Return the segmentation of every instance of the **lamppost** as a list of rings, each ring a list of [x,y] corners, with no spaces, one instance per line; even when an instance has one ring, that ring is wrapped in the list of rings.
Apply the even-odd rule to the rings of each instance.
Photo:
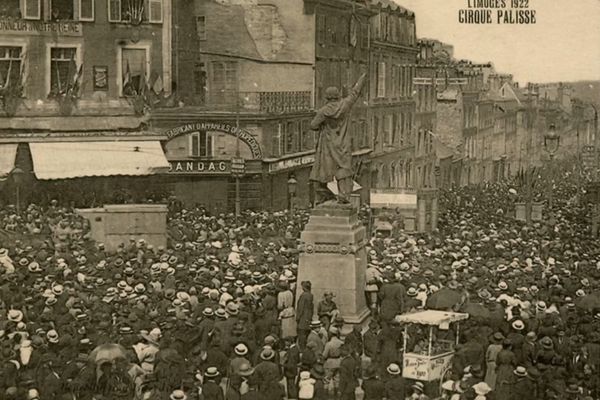
[[[287,181],[289,198],[289,209],[290,213],[294,213],[294,206],[297,187],[297,183],[298,183],[294,175],[291,175]]]
[[[15,167],[11,172],[12,177],[16,187],[16,208],[18,215],[20,212],[20,187],[23,182],[25,171],[18,167]]]
[[[549,155],[549,168],[553,168],[553,161],[555,153],[557,152],[560,145],[560,135],[556,132],[556,128],[554,124],[550,124],[548,132],[544,135],[544,148]],[[552,213],[553,203],[553,199],[554,195],[552,186],[553,174],[550,174],[549,185],[548,201],[549,205],[549,212]]]

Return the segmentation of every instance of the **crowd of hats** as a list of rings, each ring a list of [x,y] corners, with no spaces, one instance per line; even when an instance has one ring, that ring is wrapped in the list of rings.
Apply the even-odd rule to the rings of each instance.
[[[244,333],[256,322],[277,311],[271,300],[280,288],[294,288],[298,264],[297,238],[308,219],[308,212],[247,212],[237,219],[231,214],[212,215],[201,209],[170,211],[168,246],[154,246],[134,237],[113,253],[88,238],[88,224],[69,209],[54,203],[47,207],[29,206],[18,216],[13,206],[0,210],[1,245],[0,254],[0,359],[4,368],[0,376],[0,390],[14,398],[37,399],[46,389],[41,387],[51,366],[54,372],[64,370],[76,360],[82,359],[102,343],[120,343],[127,349],[142,339],[160,344],[161,351],[185,343],[178,350],[186,361],[199,355],[185,347],[186,339],[205,318],[226,319],[233,316],[240,322],[230,328],[232,336]],[[382,272],[384,285],[402,281],[406,288],[406,298],[426,306],[427,299],[444,288],[461,293],[462,305],[481,304],[491,316],[470,317],[460,337],[463,344],[477,342],[484,348],[494,342],[516,345],[530,339],[538,351],[555,351],[558,356],[527,364],[518,354],[510,373],[515,377],[552,377],[554,391],[592,393],[594,380],[588,377],[599,375],[600,307],[596,308],[593,297],[600,287],[600,248],[590,236],[586,208],[568,201],[573,187],[568,178],[557,183],[553,218],[527,226],[510,216],[513,199],[508,182],[449,190],[442,193],[439,232],[414,236],[400,233],[388,238],[377,235],[368,245],[368,261]],[[230,356],[247,357],[257,361],[276,359],[275,332],[268,339],[234,344]],[[482,379],[465,388],[464,376],[482,375],[471,370],[487,368],[483,357],[467,366],[455,363],[452,391],[471,392],[484,397],[489,390]],[[401,358],[380,366],[379,373],[391,376],[402,374]],[[567,368],[568,360],[586,349],[586,367]],[[186,399],[189,393],[166,385],[172,400]],[[202,371],[203,380],[223,373],[211,364]],[[240,367],[241,374],[252,375],[253,363]],[[190,360],[192,381],[198,368]],[[460,360],[465,348],[458,348],[456,360]],[[570,345],[557,351],[563,339]],[[412,388],[422,392],[419,381]],[[311,371],[318,376],[318,366]]]
[[[287,213],[247,212],[237,222],[232,214],[210,215],[200,208],[169,213],[169,240],[167,246],[153,246],[142,239],[132,238],[113,252],[108,252],[103,244],[90,241],[88,223],[69,210],[54,202],[48,207],[30,206],[19,215],[12,206],[0,210],[0,228],[7,234],[2,236],[0,252],[0,329],[1,361],[10,361],[8,378],[0,379],[1,393],[19,388],[20,395],[32,400],[37,397],[26,394],[27,389],[44,390],[37,385],[48,371],[39,365],[53,365],[53,370],[59,370],[103,343],[119,343],[127,348],[143,339],[168,345],[186,335],[205,317],[223,319],[239,315],[240,323],[233,327],[232,334],[245,330],[249,309],[252,321],[258,316],[273,312],[277,321],[277,306],[258,307],[264,297],[276,295],[279,288],[294,286],[297,272],[297,237],[307,218],[307,212]],[[20,359],[25,347],[30,348],[32,356],[26,360]],[[241,346],[235,352],[249,352]],[[267,351],[260,357],[270,357]]]

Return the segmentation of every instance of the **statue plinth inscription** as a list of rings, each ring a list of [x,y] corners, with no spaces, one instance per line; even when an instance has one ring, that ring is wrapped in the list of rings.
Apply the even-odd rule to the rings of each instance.
[[[364,294],[367,258],[366,249],[367,239],[366,230],[358,219],[356,210],[349,205],[341,205],[334,202],[326,202],[313,209],[308,223],[301,235],[298,275],[298,282],[309,280],[312,284],[312,291],[315,297],[315,303],[322,299],[324,292],[331,291],[336,295],[335,301],[343,318],[350,324],[360,324],[365,320],[369,313]]]

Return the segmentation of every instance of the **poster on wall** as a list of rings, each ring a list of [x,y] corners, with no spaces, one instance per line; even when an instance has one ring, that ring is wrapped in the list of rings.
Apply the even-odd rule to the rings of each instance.
[[[93,68],[94,90],[98,90],[107,91],[108,89],[108,66],[94,66]]]

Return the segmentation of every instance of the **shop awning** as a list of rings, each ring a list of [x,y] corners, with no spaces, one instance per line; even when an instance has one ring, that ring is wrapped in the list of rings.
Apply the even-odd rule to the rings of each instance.
[[[71,142],[29,143],[32,157],[35,176],[41,180],[64,179],[95,176],[140,176],[151,175],[168,171],[169,165],[159,141],[117,141],[113,142]]]
[[[0,144],[0,180],[5,180],[14,168],[17,150],[17,144]]]

